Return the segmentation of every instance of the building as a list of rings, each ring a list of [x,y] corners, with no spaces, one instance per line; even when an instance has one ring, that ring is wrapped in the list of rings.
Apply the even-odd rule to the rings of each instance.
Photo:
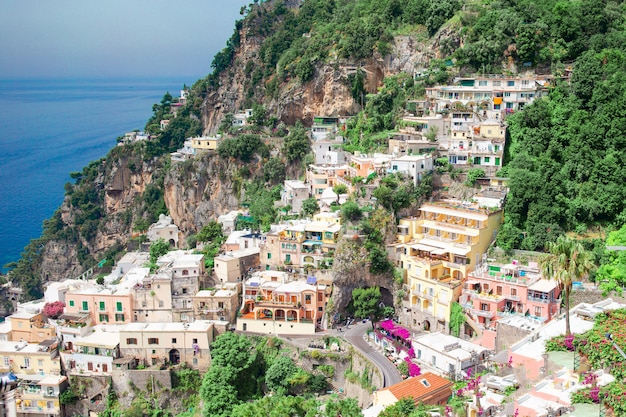
[[[345,186],[350,193],[353,189],[352,183],[343,178],[348,175],[348,165],[342,165],[332,166],[314,165],[310,164],[306,173],[306,181],[311,188],[311,195],[319,201],[324,191],[337,185],[341,184]]]
[[[373,392],[373,405],[386,407],[394,404],[400,400],[407,397],[412,399],[416,406],[420,404],[431,405],[445,405],[452,394],[452,390],[453,382],[434,374],[429,371],[421,375],[409,378],[401,382],[377,391]]]
[[[132,322],[169,322],[173,321],[172,289],[172,279],[171,274],[158,271],[154,274],[149,274],[149,270],[144,270],[145,274],[131,289],[133,305],[132,309],[133,317]]]
[[[476,266],[480,264],[496,234],[503,217],[502,209],[498,206],[488,208],[484,206],[452,200],[447,200],[423,204],[420,208],[420,215],[413,218],[401,219],[398,226],[398,239],[400,243],[394,246],[399,267],[405,271],[405,294],[402,312],[400,316],[402,322],[410,327],[433,331],[449,332],[449,321],[452,302],[458,301],[462,291],[461,283]],[[492,204],[500,204],[498,200]]]
[[[259,268],[259,258],[260,248],[250,248],[248,249],[241,249],[237,251],[229,252],[218,256],[214,258],[214,272],[219,282],[223,283],[228,282],[235,282],[243,280],[248,273]]]
[[[8,317],[11,327],[10,340],[15,341],[25,341],[31,343],[38,343],[45,340],[54,339],[56,336],[56,328],[44,321],[42,313],[35,313],[24,310],[20,310]]]
[[[235,126],[240,127],[244,126],[248,124],[248,119],[252,116],[253,112],[253,109],[246,109],[243,111],[236,112],[233,116],[233,118],[232,125]]]
[[[230,323],[235,323],[237,313],[239,305],[239,297],[237,291],[226,289],[220,289],[216,290],[201,290],[193,297],[194,315],[195,320],[213,320],[226,321]]]
[[[124,326],[112,326],[100,325],[92,328],[86,335],[76,338],[69,347],[61,351],[61,357],[64,368],[68,373],[89,374],[109,374],[114,368],[113,361],[120,357],[120,329]]]
[[[330,288],[323,284],[318,284],[315,277],[308,277],[306,281],[302,280],[290,281],[279,281],[280,275],[271,275],[270,270],[265,272],[270,274],[268,281],[268,275],[258,275],[247,280],[244,286],[244,304],[241,317],[237,318],[237,330],[269,334],[313,334],[324,325],[323,321],[325,310],[330,294]],[[286,275],[282,275],[283,280]]]
[[[205,320],[197,320],[192,323],[131,323],[120,330],[120,352],[123,357],[137,359],[139,363],[148,366],[176,365],[180,363],[185,363],[192,368],[204,371],[208,369],[211,361],[209,347],[213,340],[213,323]]]
[[[284,184],[284,188],[281,193],[281,199],[283,206],[290,206],[291,208],[290,212],[300,213],[302,210],[302,204],[306,199],[310,198],[310,187],[300,180],[285,180]]]
[[[388,174],[402,174],[407,176],[413,180],[414,187],[415,185],[416,187],[426,173],[432,172],[433,168],[433,157],[429,154],[423,154],[421,155],[407,155],[398,157],[394,157],[390,160],[389,167],[387,171]]]
[[[71,291],[66,294],[67,304],[65,308],[66,315],[78,315],[82,313],[88,313],[91,319],[94,324],[106,324],[111,323],[122,324],[131,321],[133,303],[130,288],[121,285],[110,288],[102,286],[95,285],[93,286]]]
[[[172,218],[164,214],[160,214],[158,221],[150,226],[147,233],[147,237],[150,242],[154,242],[161,239],[169,243],[171,247],[177,248],[179,243],[179,230],[178,226],[174,224]]]
[[[13,373],[19,378],[30,375],[59,375],[61,370],[60,359],[58,353],[58,342],[54,339],[50,339],[39,343],[17,342],[0,342],[0,356],[2,360],[0,363],[0,372],[5,373]]]
[[[345,163],[346,159],[344,151],[342,150],[343,140],[319,140],[314,142],[312,147],[315,158],[315,165],[340,165]]]
[[[453,336],[436,332],[425,334],[415,337],[412,342],[417,361],[427,365],[442,375],[453,377],[460,377],[464,374],[467,374],[469,369],[474,367],[481,363],[489,357],[490,351],[484,347]]]
[[[341,228],[340,224],[335,221],[327,222],[305,222],[292,222],[282,229],[268,233],[260,251],[261,267],[265,269],[271,269],[288,268],[289,270],[314,269],[331,266],[332,260]]]
[[[225,235],[229,235],[235,230],[237,217],[243,214],[240,210],[234,210],[224,214],[220,215],[217,220],[217,223],[221,224]]]
[[[61,350],[73,350],[75,341],[79,338],[86,336],[88,332],[91,332],[92,328],[92,321],[91,316],[87,313],[80,313],[78,314],[62,314],[56,321],[56,326],[58,335],[61,341]]]
[[[204,136],[198,137],[189,138],[188,141],[190,141],[190,146],[194,149],[199,152],[208,151],[216,151],[219,145],[221,138],[218,134],[217,136],[213,137]]]
[[[19,380],[18,386],[15,393],[16,401],[15,400],[17,417],[41,417],[64,416],[60,401],[60,395],[68,388],[68,377],[60,375],[32,375]]]
[[[468,278],[464,285],[462,295],[459,301],[471,319],[466,325],[466,334],[472,335],[486,331],[495,339],[496,321],[502,318],[517,315],[533,318],[542,322],[546,322],[558,315],[561,302],[561,290],[557,281],[542,279],[540,272],[536,263],[526,266],[516,263],[507,265],[495,264],[483,264],[468,274]],[[467,328],[477,324],[475,332]],[[492,343],[487,345],[493,349],[496,345]]]

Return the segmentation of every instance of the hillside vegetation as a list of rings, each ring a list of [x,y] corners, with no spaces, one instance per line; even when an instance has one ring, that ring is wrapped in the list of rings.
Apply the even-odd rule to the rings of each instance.
[[[185,138],[205,133],[203,107],[219,86],[228,86],[237,70],[245,74],[245,95],[239,103],[254,110],[254,125],[243,131],[233,130],[227,121],[220,130],[230,137],[214,157],[233,169],[219,175],[237,201],[250,203],[257,220],[253,227],[265,228],[281,214],[272,206],[284,177],[297,178],[311,159],[301,126],[286,126],[279,116],[268,111],[268,103],[289,86],[315,84],[318,69],[324,65],[351,69],[344,81],[360,111],[347,126],[345,150],[372,151],[386,149],[388,132],[395,130],[408,100],[422,97],[426,86],[449,82],[457,75],[476,73],[553,72],[558,78],[548,97],[509,117],[508,159],[501,175],[510,177],[511,191],[506,204],[506,220],[497,242],[504,248],[542,249],[546,242],[567,231],[585,232],[589,227],[618,228],[626,223],[625,196],[626,163],[623,151],[626,124],[623,120],[625,53],[624,2],[599,0],[559,1],[352,0],[258,1],[242,9],[242,18],[225,48],[214,57],[211,73],[188,89],[188,99],[173,118],[171,105],[177,100],[167,93],[153,108],[153,116],[145,126],[157,139],[112,149],[107,157],[72,175],[76,183],[66,185],[66,200],[62,209],[44,223],[44,233],[25,248],[21,261],[11,264],[10,280],[26,289],[26,299],[42,295],[41,277],[48,274],[41,257],[49,255],[51,242],[67,247],[74,271],[85,270],[104,258],[110,263],[130,239],[131,233],[145,231],[148,225],[168,209],[164,197],[168,173],[180,174],[189,185],[205,174],[194,172],[192,161],[173,170],[168,154],[182,146]],[[414,39],[414,53],[431,48],[424,56],[431,57],[412,73],[387,74],[376,92],[366,89],[369,75],[360,69],[363,60],[385,61],[395,58],[398,37]],[[135,182],[141,180],[137,198],[119,209],[107,209],[106,190],[118,170],[127,169]],[[396,211],[406,208],[406,193],[388,192],[387,207]],[[241,42],[250,39],[258,46],[250,60],[241,60]],[[194,224],[185,230],[187,237],[198,232],[205,224]],[[169,118],[170,125],[161,133],[158,122]],[[571,82],[559,77],[573,71]]]

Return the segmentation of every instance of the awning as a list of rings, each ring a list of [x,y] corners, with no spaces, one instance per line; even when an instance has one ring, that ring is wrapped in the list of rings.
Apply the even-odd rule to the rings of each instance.
[[[451,233],[454,233],[476,237],[474,236],[479,236],[480,231],[477,229],[466,228],[462,227],[460,228],[448,227],[438,224],[433,221],[425,221],[421,227],[426,227],[434,229]]]
[[[432,252],[430,252],[434,255],[442,255],[448,252],[446,249],[437,249]]]
[[[417,244],[410,246],[414,249],[423,251],[432,252],[438,249],[438,248],[431,246],[423,244]]]

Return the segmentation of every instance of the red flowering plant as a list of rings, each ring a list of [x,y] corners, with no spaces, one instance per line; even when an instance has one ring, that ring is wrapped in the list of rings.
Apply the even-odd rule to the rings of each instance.
[[[50,318],[55,319],[62,315],[64,310],[65,305],[62,301],[56,301],[51,303],[46,303],[43,308],[43,313],[46,317]]]

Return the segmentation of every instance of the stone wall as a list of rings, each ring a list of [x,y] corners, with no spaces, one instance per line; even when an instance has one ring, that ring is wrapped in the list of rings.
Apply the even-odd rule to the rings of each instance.
[[[495,351],[499,352],[507,349],[524,338],[531,334],[531,330],[525,330],[515,326],[511,326],[503,323],[497,323],[497,333],[495,341]]]
[[[125,408],[129,406],[133,399],[143,391],[152,392],[158,392],[164,389],[172,389],[171,374],[169,370],[121,370],[112,372],[113,389],[116,393],[122,407]]]

